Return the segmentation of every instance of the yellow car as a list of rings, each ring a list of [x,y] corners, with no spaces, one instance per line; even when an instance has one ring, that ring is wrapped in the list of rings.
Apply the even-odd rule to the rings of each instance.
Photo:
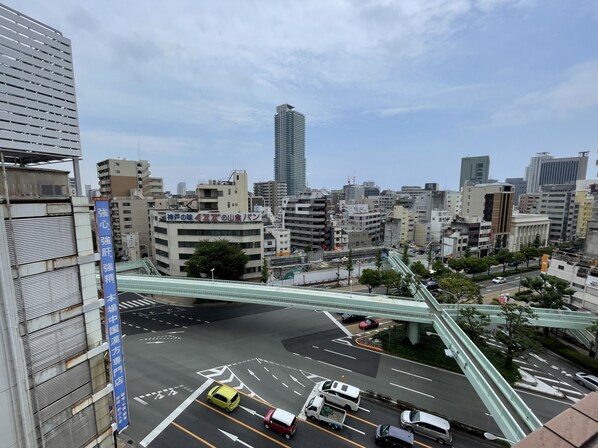
[[[207,399],[208,403],[213,404],[221,408],[228,413],[232,412],[240,403],[240,398],[238,392],[234,389],[228,386],[224,385],[217,385],[210,390],[208,394]]]

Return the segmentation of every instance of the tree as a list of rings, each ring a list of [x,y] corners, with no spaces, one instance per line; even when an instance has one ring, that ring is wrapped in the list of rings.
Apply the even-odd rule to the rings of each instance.
[[[429,277],[429,273],[427,269],[425,267],[420,261],[417,261],[412,264],[410,268],[413,273],[417,276],[421,278],[425,278]]]
[[[451,272],[444,264],[441,260],[437,260],[433,262],[432,267],[433,273],[435,277],[439,278]]]
[[[495,259],[500,263],[502,263],[503,267],[503,273],[505,272],[507,264],[512,261],[513,256],[512,256],[511,252],[506,249],[502,249],[495,255]]]
[[[487,256],[483,258],[484,262],[486,263],[487,275],[490,276],[490,271],[492,266],[495,266],[499,264],[498,260],[496,260],[496,258],[492,256]]]
[[[346,269],[348,272],[349,283],[351,280],[351,276],[354,269],[353,258],[352,254],[352,250],[350,248],[349,252],[346,265]]]
[[[542,242],[541,244],[540,235],[538,234],[536,234],[535,238],[532,244],[533,247],[537,249],[541,246]]]
[[[361,274],[359,280],[359,284],[366,285],[370,294],[372,289],[381,285],[382,285],[382,276],[380,271],[372,269],[364,269]]]
[[[449,268],[453,269],[454,271],[459,272],[464,269],[465,269],[465,259],[460,258],[458,259],[454,259],[452,258],[448,260],[448,264]]]
[[[515,268],[517,269],[520,264],[526,262],[526,256],[520,251],[513,253],[513,257],[511,262],[514,262],[515,264]]]
[[[488,332],[486,328],[491,322],[490,316],[478,310],[472,306],[461,307],[457,323],[476,345],[481,345],[486,343],[484,337]]]
[[[468,273],[472,274],[472,278],[475,278],[475,274],[483,272],[487,270],[487,265],[483,258],[479,258],[472,257],[464,259],[465,268]]]
[[[261,281],[262,283],[266,283],[268,282],[270,271],[269,273],[268,264],[266,258],[264,258],[261,270]]]
[[[217,241],[200,241],[197,246],[193,255],[186,263],[186,271],[189,277],[208,277],[212,275],[212,269],[214,269],[213,273],[216,278],[227,280],[238,280],[244,274],[245,266],[250,259],[242,250],[239,245],[231,243],[226,240],[219,240]]]
[[[408,252],[409,248],[408,245],[404,245],[403,247],[403,251],[402,255],[401,260],[406,266],[409,266],[410,261]]]
[[[439,286],[441,291],[445,291],[445,293],[441,292],[438,297],[440,302],[449,303],[482,303],[482,299],[481,288],[478,284],[461,274],[450,273],[439,279]]]
[[[539,277],[529,278],[525,278],[521,280],[521,285],[527,289],[520,294],[519,299],[527,302],[533,307],[553,309],[562,309],[564,305],[564,297],[573,295],[575,291],[571,289],[568,282],[553,276],[543,274]],[[549,328],[544,326],[544,335],[548,337]]]
[[[470,245],[466,246],[464,253],[464,258],[470,258],[472,255]]]
[[[403,296],[407,297],[411,297],[414,295],[411,291],[411,286],[414,280],[413,278],[413,274],[411,272],[407,272],[402,278],[402,280],[400,290],[400,295]]]
[[[532,309],[527,306],[514,303],[506,303],[501,306],[501,311],[498,315],[505,319],[505,324],[498,325],[501,330],[496,333],[496,339],[503,343],[506,347],[505,360],[504,367],[509,370],[513,370],[513,359],[518,356],[526,352],[531,346],[529,335],[533,328],[529,324],[530,319],[537,318]]]
[[[598,320],[595,320],[589,328],[588,326],[588,331],[589,331],[594,334],[593,351],[591,346],[590,348],[589,353],[589,356],[593,356],[594,358],[598,358]]]
[[[526,267],[529,267],[529,262],[533,259],[539,257],[540,253],[538,249],[532,245],[527,246],[521,249],[520,253],[524,256],[526,264]]]
[[[375,266],[379,272],[383,264],[383,261],[381,251],[378,249],[376,253],[376,255]]]
[[[395,288],[399,289],[401,285],[402,281],[402,274],[392,269],[388,269],[380,272],[381,276],[381,284],[386,287],[386,294],[388,295],[391,288]]]

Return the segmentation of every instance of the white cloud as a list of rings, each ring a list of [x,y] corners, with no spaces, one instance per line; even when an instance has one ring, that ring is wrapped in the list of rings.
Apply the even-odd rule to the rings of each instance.
[[[387,117],[392,116],[419,112],[434,109],[436,108],[436,106],[430,105],[423,105],[419,106],[410,106],[391,108],[374,110],[373,112],[378,114],[382,117]]]
[[[533,122],[566,118],[579,111],[598,108],[598,61],[591,61],[574,67],[567,72],[567,76],[565,80],[547,89],[528,94],[518,99],[513,103],[498,110],[491,118],[491,124],[498,126],[515,126]]]

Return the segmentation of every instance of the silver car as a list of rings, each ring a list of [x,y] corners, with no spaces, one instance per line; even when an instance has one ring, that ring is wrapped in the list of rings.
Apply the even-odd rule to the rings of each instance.
[[[414,432],[431,438],[435,440],[440,444],[452,444],[452,437],[450,423],[446,420],[428,413],[415,410],[410,411],[408,410],[401,413],[400,420],[401,427],[411,432]]]
[[[593,391],[598,391],[598,377],[594,375],[588,374],[581,372],[575,373],[576,380],[580,385],[584,386]]]

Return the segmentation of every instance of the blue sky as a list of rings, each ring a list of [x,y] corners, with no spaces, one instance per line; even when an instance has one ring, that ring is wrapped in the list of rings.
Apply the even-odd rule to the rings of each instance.
[[[457,189],[461,156],[490,155],[492,178],[521,177],[533,154],[545,150],[558,157],[576,156],[579,151],[591,151],[588,177],[597,177],[594,162],[598,145],[598,2],[586,0],[499,0],[303,1],[298,2],[232,1],[83,2],[76,0],[4,0],[7,5],[61,31],[73,45],[83,156],[82,166],[83,183],[97,184],[95,162],[107,158],[138,159],[138,153],[152,163],[152,175],[164,177],[165,187],[175,191],[177,182],[184,181],[190,190],[197,182],[227,178],[233,169],[247,169],[250,182],[273,179],[273,119],[276,105],[287,102],[306,115],[307,182],[311,188],[340,188],[351,176],[359,183],[372,180],[385,189],[435,182],[448,189]]]

